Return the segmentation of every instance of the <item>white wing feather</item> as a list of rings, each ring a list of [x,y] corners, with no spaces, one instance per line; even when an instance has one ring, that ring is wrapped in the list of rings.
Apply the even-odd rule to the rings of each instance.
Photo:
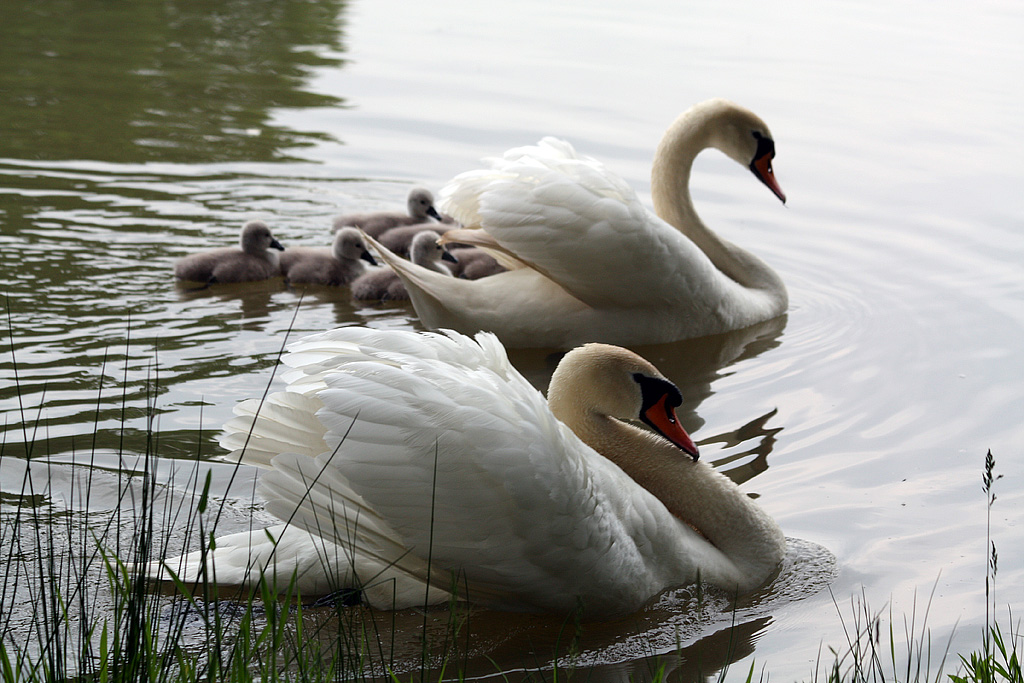
[[[497,243],[589,305],[637,307],[637,291],[657,292],[659,299],[651,305],[660,305],[664,296],[686,298],[686,290],[664,293],[666,282],[700,281],[714,270],[712,263],[692,242],[644,207],[632,189],[620,178],[595,159],[578,155],[569,143],[548,136],[535,146],[512,149],[500,158],[487,159],[492,168],[459,174],[441,192],[441,207],[467,227],[479,227],[492,236]],[[620,278],[595,276],[601,273],[629,273],[630,287],[624,287]]]

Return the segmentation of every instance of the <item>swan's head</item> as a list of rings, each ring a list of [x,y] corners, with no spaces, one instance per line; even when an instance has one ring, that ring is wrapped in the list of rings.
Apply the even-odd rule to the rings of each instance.
[[[359,229],[352,227],[344,227],[336,233],[333,245],[333,257],[340,261],[347,261],[364,260],[373,265],[378,265],[368,250],[362,233]]]
[[[696,446],[679,422],[674,409],[682,403],[682,396],[678,388],[661,374],[652,364],[629,350],[612,345],[592,343],[574,349],[565,355],[554,372],[549,386],[548,401],[553,413],[571,428],[588,414],[622,419],[641,420],[670,442],[696,460],[699,454]]]
[[[240,237],[240,248],[247,253],[259,255],[271,248],[282,251],[284,250],[284,246],[274,238],[268,226],[263,221],[249,221],[243,226]]]
[[[710,144],[720,150],[735,161],[749,168],[759,180],[763,183],[785,204],[786,198],[774,176],[772,161],[775,155],[775,147],[773,138],[766,124],[754,113],[731,102],[724,100],[714,100],[697,106],[705,106],[709,109],[707,121],[710,128]]]
[[[409,216],[417,220],[417,222],[427,222],[428,218],[433,218],[438,221],[442,221],[442,217],[436,209],[434,205],[434,199],[432,193],[428,190],[424,188],[415,188],[409,192],[407,200],[407,209]]]

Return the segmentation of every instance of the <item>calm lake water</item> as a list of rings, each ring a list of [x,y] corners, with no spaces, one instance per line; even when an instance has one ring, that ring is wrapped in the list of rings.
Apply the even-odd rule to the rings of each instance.
[[[285,245],[326,245],[332,214],[400,206],[414,184],[438,189],[454,174],[477,166],[479,158],[556,134],[620,173],[647,199],[652,152],[668,122],[696,101],[722,95],[755,110],[771,127],[777,144],[776,174],[790,201],[784,208],[743,169],[713,151],[698,158],[693,181],[695,203],[708,225],[772,263],[790,288],[788,316],[744,333],[640,350],[679,383],[687,398],[685,419],[707,458],[735,471],[791,538],[790,563],[776,586],[738,610],[740,646],[732,657],[720,656],[731,613],[695,616],[687,593],[671,593],[636,618],[594,627],[582,655],[601,678],[626,679],[681,643],[713,669],[732,659],[738,676],[754,662],[775,680],[811,679],[820,652],[843,649],[854,597],[891,614],[897,633],[926,610],[936,663],[951,635],[953,651],[977,648],[985,617],[986,507],[981,485],[983,455],[991,448],[998,463],[990,532],[999,554],[995,603],[1021,610],[1024,584],[1024,236],[1024,144],[1019,130],[1024,103],[1024,5],[1014,2],[697,3],[665,0],[489,3],[305,0],[184,4],[156,1],[113,5],[56,1],[5,6],[0,24],[0,328],[0,522],[17,506],[32,505],[55,517],[109,518],[118,505],[118,453],[144,453],[151,428],[167,465],[217,455],[216,433],[236,402],[282,386],[272,373],[285,340],[341,324],[419,329],[411,306],[354,304],[345,289],[297,291],[275,282],[187,293],[172,282],[173,260],[196,250],[234,244],[243,221],[264,218]],[[537,663],[526,641],[509,637],[506,620],[483,615],[479,623],[481,649],[506,671]],[[223,531],[244,529],[253,511],[244,497],[252,478],[223,495],[230,503]],[[542,388],[553,366],[547,351],[512,354],[513,360]],[[27,460],[53,487],[28,502],[20,497]],[[92,474],[87,504],[73,482]],[[524,618],[520,631],[550,627]]]

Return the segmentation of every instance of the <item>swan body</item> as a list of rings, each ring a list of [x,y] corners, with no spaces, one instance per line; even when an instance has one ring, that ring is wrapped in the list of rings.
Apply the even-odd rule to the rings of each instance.
[[[408,300],[409,296],[405,285],[392,268],[384,267],[366,272],[352,283],[352,296],[358,300]],[[455,258],[443,247],[438,242],[438,233],[431,229],[419,231],[409,246],[411,262],[426,270],[437,273],[445,277],[452,277],[452,271],[444,261],[455,262]],[[385,248],[367,235],[366,240],[379,252]]]
[[[423,223],[432,218],[440,222],[444,219],[434,206],[434,198],[431,192],[424,188],[413,188],[407,198],[407,213],[388,211],[361,213],[342,215],[335,218],[332,223],[332,232],[336,232],[346,226],[357,227],[373,237],[377,237],[393,227]]]
[[[653,214],[642,205],[632,188],[594,159],[580,155],[566,142],[546,137],[536,146],[513,149],[490,162],[491,168],[459,174],[442,191],[442,208],[466,228],[447,232],[442,240],[487,248],[510,271],[475,281],[442,279],[381,252],[382,259],[403,277],[420,320],[430,329],[452,328],[462,332],[493,331],[507,347],[570,347],[590,340],[629,345],[661,343],[738,329],[784,314],[788,304],[785,287],[775,272],[757,257],[724,240],[707,228],[694,210],[688,188],[692,162],[700,151],[713,146],[747,167],[781,199],[786,200],[770,168],[775,148],[768,127],[753,113],[725,100],[710,100],[685,111],[667,130],[656,152],[652,168]]]
[[[208,283],[233,283],[263,280],[279,275],[279,264],[278,255],[269,249],[284,251],[284,247],[275,239],[267,225],[261,221],[249,221],[241,229],[239,247],[219,248],[187,256],[175,262],[174,273],[176,278],[183,280]]]
[[[784,555],[785,541],[776,523],[728,478],[698,459],[696,446],[674,418],[680,392],[648,362],[624,348],[589,344],[567,353],[552,376],[548,402],[509,362],[503,347],[492,334],[426,333],[347,327],[308,337],[294,344],[286,356],[288,391],[239,404],[222,440],[232,460],[267,468],[259,484],[269,512],[289,522],[293,538],[274,549],[246,534],[219,543],[209,562],[210,575],[255,581],[264,572],[298,576],[301,591],[356,586],[376,607],[399,608],[445,601],[453,584],[458,598],[495,609],[568,612],[582,605],[587,617],[602,618],[632,612],[666,588],[700,581],[745,593],[770,580]],[[187,581],[203,569],[195,554],[165,562]],[[639,417],[654,428],[654,433],[625,421]]]
[[[333,286],[347,285],[365,272],[365,263],[377,265],[367,248],[361,232],[357,228],[345,227],[336,233],[331,247],[292,247],[280,255],[279,261],[281,273],[289,282],[297,284],[313,284]]]

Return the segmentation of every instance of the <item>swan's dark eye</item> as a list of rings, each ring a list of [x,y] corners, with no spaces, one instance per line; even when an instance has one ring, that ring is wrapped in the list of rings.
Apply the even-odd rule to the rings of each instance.
[[[643,399],[643,411],[647,409],[664,398],[666,408],[678,408],[682,403],[681,393],[675,385],[665,379],[648,376],[638,372],[633,374],[633,378],[640,386]]]
[[[682,404],[681,393],[675,385],[663,378],[649,376],[642,373],[634,373],[633,377],[640,387],[642,396],[642,408],[638,417],[655,431],[696,460],[699,456],[697,448],[691,438],[679,424],[674,409]]]
[[[769,158],[773,159],[775,155],[774,141],[770,138],[763,135],[757,131],[752,131],[752,135],[757,142],[757,148],[755,152],[754,161],[767,155]]]
[[[774,177],[771,161],[775,155],[775,147],[772,139],[756,131],[752,131],[752,135],[757,142],[757,147],[753,160],[749,163],[749,168],[760,181],[764,184],[785,204],[786,198]]]

